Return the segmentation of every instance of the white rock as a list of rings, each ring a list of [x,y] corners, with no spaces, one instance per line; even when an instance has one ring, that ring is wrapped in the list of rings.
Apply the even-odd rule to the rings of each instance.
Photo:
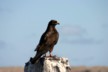
[[[33,64],[32,65],[30,61],[25,64],[24,72],[71,72],[71,69],[67,58],[53,57],[45,57],[41,58],[38,62],[38,63]]]

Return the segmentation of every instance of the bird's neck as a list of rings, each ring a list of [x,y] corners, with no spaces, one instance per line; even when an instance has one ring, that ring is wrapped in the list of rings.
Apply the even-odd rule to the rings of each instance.
[[[54,25],[50,25],[47,27],[47,31],[52,31],[56,30]]]

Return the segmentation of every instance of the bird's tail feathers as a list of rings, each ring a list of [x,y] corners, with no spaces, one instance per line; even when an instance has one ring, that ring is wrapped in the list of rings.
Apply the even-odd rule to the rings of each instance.
[[[31,62],[32,64],[37,63],[42,55],[41,53],[37,53],[35,57],[33,58]]]
[[[40,47],[38,44],[34,51],[36,51],[41,48]]]

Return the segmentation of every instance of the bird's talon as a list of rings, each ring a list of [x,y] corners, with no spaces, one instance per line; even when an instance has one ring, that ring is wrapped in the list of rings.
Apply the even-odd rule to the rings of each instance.
[[[52,57],[51,53],[49,56],[50,57]]]

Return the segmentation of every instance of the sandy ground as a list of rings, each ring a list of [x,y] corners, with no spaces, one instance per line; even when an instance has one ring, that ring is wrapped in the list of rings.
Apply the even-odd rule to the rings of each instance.
[[[72,67],[72,72],[108,72],[108,67],[103,67],[105,66],[101,67],[103,66],[99,67],[101,66],[89,67],[79,66],[81,67]],[[22,67],[0,67],[0,72],[24,72],[24,68]]]
[[[88,67],[81,66],[79,67],[72,67],[72,72],[108,72],[108,67],[100,66]]]
[[[22,67],[0,67],[0,72],[24,72],[24,68]]]

